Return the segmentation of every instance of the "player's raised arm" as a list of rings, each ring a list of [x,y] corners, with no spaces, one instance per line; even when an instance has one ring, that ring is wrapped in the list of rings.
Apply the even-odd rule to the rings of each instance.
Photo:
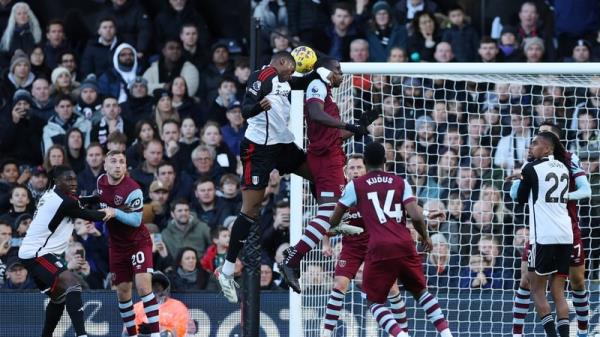
[[[585,199],[591,197],[591,186],[588,180],[585,172],[581,166],[579,157],[573,153],[571,156],[571,165],[570,170],[572,174],[575,179],[576,190],[568,193],[568,200],[578,200]]]
[[[143,194],[141,189],[136,189],[130,193],[125,202],[125,204],[129,210],[128,212],[118,209],[115,210],[115,218],[119,221],[129,226],[136,227],[141,226],[142,221],[143,199]]]

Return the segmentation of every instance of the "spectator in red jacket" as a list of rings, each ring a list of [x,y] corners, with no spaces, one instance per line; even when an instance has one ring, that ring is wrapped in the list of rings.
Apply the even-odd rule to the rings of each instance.
[[[207,250],[201,260],[200,263],[203,269],[211,273],[217,268],[221,266],[224,263],[226,254],[229,246],[230,236],[231,234],[229,229],[225,227],[219,227],[212,230],[211,234],[213,243]]]

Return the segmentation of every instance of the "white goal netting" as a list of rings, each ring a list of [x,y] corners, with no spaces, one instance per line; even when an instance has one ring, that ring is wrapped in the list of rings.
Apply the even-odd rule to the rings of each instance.
[[[345,75],[342,86],[335,91],[335,99],[346,120],[357,118],[364,110],[377,109],[383,114],[370,128],[371,136],[366,140],[353,139],[346,144],[346,154],[361,152],[365,141],[377,141],[386,144],[388,163],[386,169],[408,178],[421,205],[427,210],[445,210],[448,218],[445,222],[429,221],[428,226],[435,243],[433,252],[423,256],[423,265],[429,288],[438,298],[455,336],[483,336],[492,333],[510,336],[512,329],[512,301],[520,276],[521,253],[527,233],[524,208],[513,203],[508,195],[510,185],[503,180],[526,160],[528,144],[542,121],[550,120],[562,126],[565,147],[579,156],[592,186],[592,198],[579,201],[580,226],[585,250],[587,287],[590,293],[590,337],[600,332],[598,321],[598,292],[600,240],[600,171],[599,167],[600,135],[598,120],[600,109],[600,77],[583,75],[560,76],[491,74],[487,75],[450,75],[355,74]],[[301,307],[303,336],[318,337],[332,283],[336,257],[324,257],[319,250],[315,250],[303,261]],[[351,284],[334,336],[385,336],[371,316],[360,290],[362,279],[358,278]],[[437,336],[435,328],[425,320],[425,314],[406,292],[402,291],[407,300],[410,336]],[[525,336],[544,336],[543,330],[531,304],[525,327]],[[303,225],[307,224],[315,213],[315,203],[305,182],[303,193]],[[568,297],[571,308],[571,335],[575,336],[577,324],[569,293]],[[338,253],[341,248],[338,237],[331,240]]]

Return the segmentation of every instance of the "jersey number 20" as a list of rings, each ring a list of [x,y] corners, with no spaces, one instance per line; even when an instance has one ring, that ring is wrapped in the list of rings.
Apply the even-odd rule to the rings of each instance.
[[[569,186],[568,181],[569,178],[567,174],[562,174],[560,178],[554,173],[550,173],[546,176],[545,181],[553,180],[553,184],[546,193],[545,198],[545,202],[550,203],[566,203],[566,199],[565,196],[567,192]],[[552,196],[562,182],[566,182],[559,196]]]
[[[367,193],[368,200],[371,200],[373,206],[380,223],[383,224],[387,222],[387,218],[395,218],[399,223],[402,217],[402,210],[400,204],[394,204],[395,209],[391,210],[392,203],[394,198],[395,190],[388,190],[386,196],[383,209],[381,207],[377,192],[371,192]]]

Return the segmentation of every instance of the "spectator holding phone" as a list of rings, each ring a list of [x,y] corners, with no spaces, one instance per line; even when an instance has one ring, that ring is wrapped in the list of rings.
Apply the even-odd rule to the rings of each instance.
[[[103,274],[97,271],[92,271],[89,263],[86,259],[86,250],[80,242],[74,242],[70,244],[65,253],[65,259],[67,264],[67,268],[78,278],[83,289],[103,289]]]
[[[79,218],[74,220],[74,228],[76,235],[77,241],[83,245],[84,249],[87,254],[86,259],[90,267],[91,272],[98,273],[104,277],[108,272],[108,241],[106,236],[102,234],[96,226],[94,222]]]
[[[153,233],[151,236],[153,243],[153,259],[155,270],[158,270],[166,272],[170,272],[174,263],[173,256],[169,254],[166,246],[162,239],[162,233]]]
[[[42,154],[40,145],[42,132],[45,122],[31,114],[32,97],[28,91],[20,89],[14,93],[12,105],[7,105],[7,111],[2,112],[2,117],[0,117],[0,155],[5,158],[8,157],[20,158],[20,163],[34,166],[42,162]],[[27,181],[22,181],[19,183],[24,183]]]

